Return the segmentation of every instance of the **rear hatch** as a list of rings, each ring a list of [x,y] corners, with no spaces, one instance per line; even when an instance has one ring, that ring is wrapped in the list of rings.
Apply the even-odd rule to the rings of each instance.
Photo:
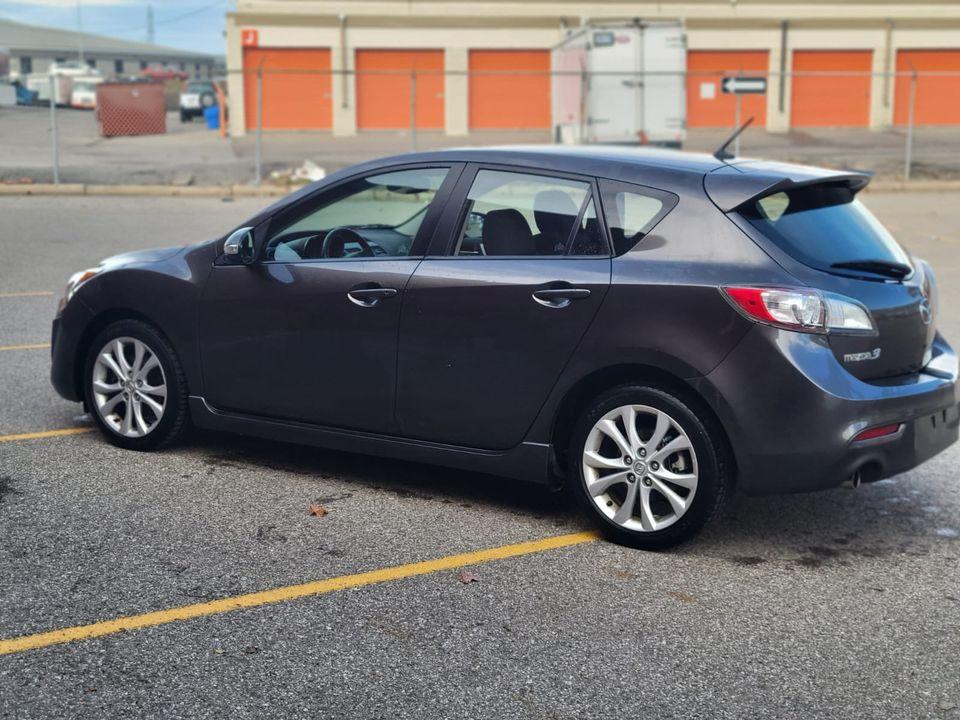
[[[869,182],[869,176],[859,173],[844,173],[772,163],[747,162],[725,167],[708,175],[705,187],[718,206],[803,285],[855,299],[869,310],[877,333],[865,334],[828,333],[828,342],[836,358],[851,374],[865,381],[881,382],[918,372],[926,363],[935,334],[934,312],[935,286],[930,267],[907,252],[855,195]]]

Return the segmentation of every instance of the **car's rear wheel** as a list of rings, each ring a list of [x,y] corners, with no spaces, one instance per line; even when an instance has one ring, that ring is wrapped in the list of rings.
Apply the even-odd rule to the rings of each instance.
[[[84,383],[87,406],[100,429],[109,441],[124,448],[146,451],[174,442],[183,434],[187,420],[187,393],[185,379],[178,359],[168,340],[151,325],[132,319],[115,322],[100,332],[91,344],[85,366]]]
[[[569,473],[576,493],[589,514],[596,519],[607,536],[617,542],[644,549],[656,550],[671,547],[694,536],[714,514],[725,498],[729,482],[722,441],[709,419],[701,415],[670,391],[654,386],[627,385],[612,389],[595,400],[586,410],[575,428],[569,453]]]

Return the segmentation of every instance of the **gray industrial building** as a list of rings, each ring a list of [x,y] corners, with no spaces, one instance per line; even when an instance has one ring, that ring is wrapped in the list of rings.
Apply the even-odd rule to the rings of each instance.
[[[45,73],[52,62],[79,61],[82,56],[82,60],[108,77],[136,74],[151,67],[163,67],[189,73],[193,77],[210,77],[221,60],[216,55],[196,53],[158,45],[124,40],[106,36],[31,25],[0,19],[0,52],[10,53],[9,71],[12,79],[22,78],[32,73]]]

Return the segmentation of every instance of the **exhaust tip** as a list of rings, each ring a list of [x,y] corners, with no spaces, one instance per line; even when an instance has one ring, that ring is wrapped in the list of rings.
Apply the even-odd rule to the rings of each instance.
[[[861,486],[863,481],[862,476],[862,472],[859,468],[850,474],[849,481],[853,489],[857,489]]]

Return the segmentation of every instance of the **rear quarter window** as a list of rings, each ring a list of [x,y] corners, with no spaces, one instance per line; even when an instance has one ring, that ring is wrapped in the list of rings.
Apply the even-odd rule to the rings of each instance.
[[[613,244],[615,255],[621,255],[636,246],[676,204],[678,199],[674,194],[647,187],[610,181],[601,181],[600,186],[603,207]]]

